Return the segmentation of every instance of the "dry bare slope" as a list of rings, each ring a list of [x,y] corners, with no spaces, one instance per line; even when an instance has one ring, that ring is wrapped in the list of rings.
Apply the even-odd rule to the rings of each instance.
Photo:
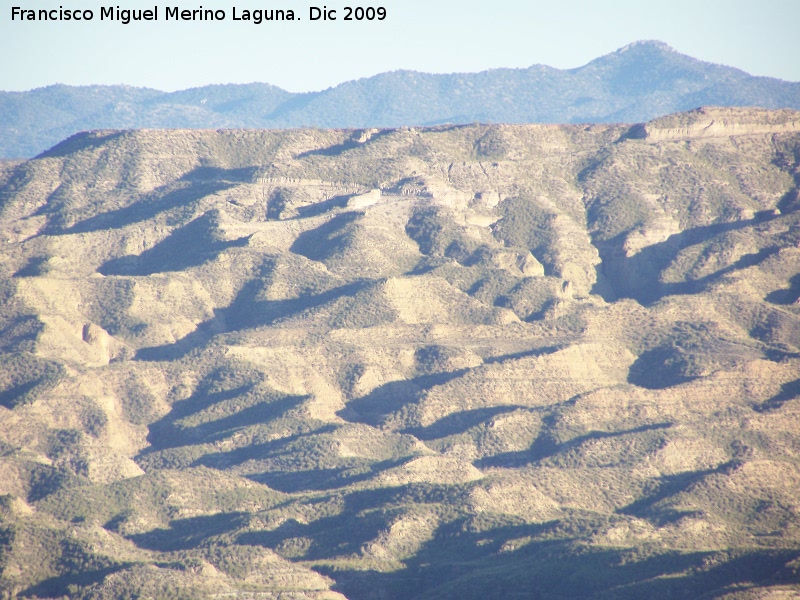
[[[707,108],[635,126],[469,126],[380,130],[102,131],[75,135],[34,160],[0,165],[0,580],[5,596],[93,598],[226,596],[248,598],[790,598],[800,591],[800,112]]]

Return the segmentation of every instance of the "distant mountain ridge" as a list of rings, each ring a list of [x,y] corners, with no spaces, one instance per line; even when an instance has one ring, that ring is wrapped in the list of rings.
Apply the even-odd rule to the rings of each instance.
[[[697,60],[656,41],[640,41],[574,69],[562,70],[542,65],[521,69],[496,69],[474,73],[434,74],[397,70],[345,83],[318,92],[292,93],[268,84],[212,85],[169,93],[127,86],[75,86],[55,85],[24,92],[0,92],[0,157],[17,158],[34,156],[77,131],[110,128],[283,128],[307,127],[340,128],[418,126],[476,122],[521,123],[640,122],[705,105],[800,109],[800,83],[750,75],[738,69]]]

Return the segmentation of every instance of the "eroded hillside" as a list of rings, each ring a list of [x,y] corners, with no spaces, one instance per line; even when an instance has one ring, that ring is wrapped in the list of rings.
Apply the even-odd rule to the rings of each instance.
[[[0,519],[0,562],[5,595],[88,598],[237,596],[244,598],[639,598],[643,597],[788,598],[800,588],[800,113],[703,108],[638,126],[469,126],[382,130],[203,131],[103,131],[77,135],[29,162],[0,164]]]

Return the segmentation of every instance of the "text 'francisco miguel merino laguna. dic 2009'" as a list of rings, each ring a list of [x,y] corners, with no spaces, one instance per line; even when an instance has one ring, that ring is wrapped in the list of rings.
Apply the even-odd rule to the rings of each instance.
[[[207,9],[202,7],[191,9],[184,9],[178,6],[153,7],[146,9],[129,9],[112,6],[99,8],[99,21],[112,21],[127,24],[138,21],[159,21],[162,15],[164,21],[223,21],[228,19],[228,11],[221,9]],[[311,21],[381,21],[386,19],[387,12],[385,7],[354,7],[346,6],[341,9],[328,9],[328,7],[308,6],[307,19]],[[87,9],[76,9],[60,7],[56,9],[30,9],[17,6],[11,6],[11,21],[93,21],[97,15],[94,10]],[[301,21],[300,12],[293,9],[241,9],[231,6],[230,11],[231,20],[249,22],[255,24],[271,21]]]

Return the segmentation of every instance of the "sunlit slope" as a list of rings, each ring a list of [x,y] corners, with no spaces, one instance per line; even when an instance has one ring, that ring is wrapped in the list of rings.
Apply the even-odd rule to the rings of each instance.
[[[4,594],[80,598],[233,596],[269,598],[499,598],[784,597],[800,588],[800,113],[709,108],[634,126],[474,126],[384,130],[201,131],[108,131],[78,134],[35,160],[0,167],[0,564]]]

